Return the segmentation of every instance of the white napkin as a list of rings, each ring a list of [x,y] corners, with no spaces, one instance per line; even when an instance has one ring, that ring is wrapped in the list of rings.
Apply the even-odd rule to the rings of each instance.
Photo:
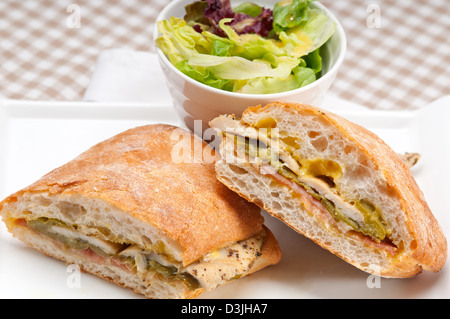
[[[147,103],[165,105],[171,104],[171,99],[162,70],[158,62],[156,54],[142,51],[136,51],[126,48],[104,50],[98,57],[96,66],[93,75],[84,95],[83,100],[87,101],[102,102],[112,102]]]

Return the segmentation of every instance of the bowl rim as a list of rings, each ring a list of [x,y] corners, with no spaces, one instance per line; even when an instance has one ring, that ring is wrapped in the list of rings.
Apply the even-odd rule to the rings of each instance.
[[[174,72],[191,84],[198,86],[212,93],[216,93],[231,97],[237,97],[247,99],[272,99],[274,100],[308,91],[312,89],[336,74],[343,61],[344,60],[347,48],[347,38],[343,26],[334,14],[320,2],[313,2],[312,4],[326,11],[329,16],[333,19],[336,24],[336,31],[340,37],[340,47],[341,49],[334,65],[323,75],[318,79],[311,83],[303,87],[292,90],[282,92],[265,94],[263,93],[256,94],[248,93],[232,92],[212,87],[191,78],[176,68],[168,59],[161,49],[156,46],[156,40],[159,35],[158,28],[156,24],[157,21],[168,19],[170,17],[165,17],[168,11],[172,9],[174,6],[178,6],[182,3],[188,4],[198,0],[172,0],[169,4],[164,7],[158,15],[155,21],[155,26],[153,32],[153,42],[155,50],[161,61],[163,61]]]

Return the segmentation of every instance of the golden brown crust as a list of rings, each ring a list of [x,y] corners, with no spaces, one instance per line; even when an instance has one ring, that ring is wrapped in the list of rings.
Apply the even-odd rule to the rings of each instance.
[[[145,222],[150,223],[163,231],[183,248],[183,264],[187,265],[210,251],[256,235],[262,230],[263,218],[258,207],[252,205],[231,191],[216,179],[214,169],[214,162],[203,160],[202,155],[212,154],[212,159],[217,156],[211,148],[199,138],[184,130],[168,125],[149,125],[128,130],[94,146],[70,162],[52,171],[30,186],[12,195],[0,204],[0,210],[5,203],[16,201],[18,197],[31,192],[47,192],[51,195],[66,194],[79,194],[86,197],[100,199]],[[184,151],[185,163],[174,163],[171,153],[175,145]],[[195,163],[191,160],[191,156],[196,159]],[[194,145],[200,148],[194,149]]]
[[[416,260],[421,265],[423,269],[435,272],[440,270],[443,266],[446,260],[447,254],[447,246],[446,239],[437,221],[433,215],[425,199],[423,194],[407,166],[396,153],[379,138],[369,131],[357,125],[342,119],[335,115],[329,115],[337,124],[340,120],[340,126],[343,130],[347,131],[350,136],[355,136],[355,140],[378,167],[386,179],[391,191],[395,193],[400,200],[403,211],[407,217],[406,218],[410,232],[416,240],[411,243],[410,248],[413,252],[411,258]]]
[[[283,108],[287,111],[297,115],[308,114],[314,114],[335,126],[343,135],[357,144],[362,152],[373,162],[386,179],[390,192],[398,198],[406,218],[410,234],[414,238],[409,248],[411,254],[393,264],[392,269],[386,270],[383,276],[393,276],[410,277],[424,269],[435,272],[442,268],[447,258],[447,244],[446,239],[437,221],[430,210],[423,194],[407,166],[391,148],[377,136],[366,129],[335,114],[307,105],[279,102],[272,102],[263,107],[261,105],[249,108],[242,114],[263,112],[270,108]]]

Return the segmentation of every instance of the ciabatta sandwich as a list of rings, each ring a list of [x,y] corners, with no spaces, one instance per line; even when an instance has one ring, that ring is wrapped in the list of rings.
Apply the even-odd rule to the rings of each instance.
[[[265,106],[250,107],[243,113],[242,118],[224,115],[209,122],[223,138],[219,148],[223,159],[215,164],[219,180],[244,198],[255,203],[297,231],[356,267],[370,273],[387,277],[412,277],[423,269],[435,272],[443,267],[447,254],[446,240],[421,191],[407,166],[395,152],[377,136],[362,127],[331,113],[306,105],[273,102]]]
[[[52,171],[30,186],[10,196],[0,203],[0,215],[12,234],[29,246],[45,254],[79,266],[83,270],[140,293],[149,298],[191,298],[279,261],[281,253],[276,239],[264,225],[259,208],[229,190],[215,178],[214,163],[217,157],[211,147],[187,131],[169,125],[149,125],[126,131],[96,145],[65,165]]]

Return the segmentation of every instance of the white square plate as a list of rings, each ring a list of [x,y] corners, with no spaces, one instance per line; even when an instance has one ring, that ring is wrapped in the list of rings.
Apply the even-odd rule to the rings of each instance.
[[[1,199],[33,182],[46,173],[70,160],[94,144],[132,127],[155,123],[181,124],[171,106],[167,105],[134,104],[128,105],[112,103],[3,101],[0,106],[0,195]],[[343,261],[292,230],[276,219],[263,212],[268,227],[272,230],[279,241],[283,254],[282,261],[278,264],[204,294],[199,298],[450,298],[450,277],[447,267],[437,274],[425,272],[411,279],[389,279],[370,276]],[[418,111],[373,111],[338,100],[327,99],[324,107],[375,132],[397,152],[419,152],[423,157],[412,171],[430,206],[448,238],[450,233],[450,202],[446,199],[450,191],[450,171],[448,167],[450,160],[450,129],[447,123],[450,118],[450,97],[445,97]],[[42,255],[27,247],[7,233],[5,225],[0,222],[0,298],[138,298],[138,295],[89,274],[81,274],[79,285],[72,287],[73,270],[64,263]]]

